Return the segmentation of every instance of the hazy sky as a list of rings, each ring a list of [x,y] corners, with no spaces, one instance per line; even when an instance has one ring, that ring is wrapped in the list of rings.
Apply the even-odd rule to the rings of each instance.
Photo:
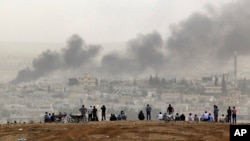
[[[220,6],[224,3],[232,1],[233,0],[205,0],[0,0],[0,42],[58,42],[63,43],[74,33],[78,34],[89,43],[125,42],[134,37],[139,33],[147,33],[156,30],[165,38],[169,33],[169,26],[187,18],[193,12],[202,10],[206,4],[210,3],[214,5]]]

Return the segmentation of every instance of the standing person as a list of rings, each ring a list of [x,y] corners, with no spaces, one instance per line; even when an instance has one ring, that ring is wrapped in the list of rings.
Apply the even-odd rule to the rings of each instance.
[[[148,105],[150,104],[147,104],[146,111],[147,120],[151,120],[151,110],[152,110],[151,106]]]
[[[236,124],[236,112],[237,112],[235,108],[235,105],[232,110],[232,115],[233,123]]]
[[[93,117],[92,118],[93,113],[93,109],[91,105],[90,108],[88,110],[88,121],[92,121]]]
[[[93,106],[93,121],[98,121],[97,112],[97,110],[95,106]]]
[[[169,106],[167,109],[167,113],[170,115],[172,115],[174,113],[174,109],[171,105],[170,103]]]
[[[219,110],[217,105],[214,105],[214,116],[215,122],[218,122],[218,118]]]
[[[228,116],[227,114],[228,119],[229,120],[227,121],[231,123],[231,119],[232,111],[229,105],[227,112]]]
[[[102,112],[102,121],[105,120],[106,120],[106,108],[104,104],[101,108]]]
[[[79,110],[81,113],[82,117],[82,121],[85,122],[87,121],[86,116],[86,114],[87,110],[84,106],[83,104],[82,106]]]

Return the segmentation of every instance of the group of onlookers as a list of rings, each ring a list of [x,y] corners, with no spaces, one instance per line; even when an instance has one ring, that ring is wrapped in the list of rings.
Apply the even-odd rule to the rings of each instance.
[[[88,109],[84,107],[86,106],[83,105],[82,106],[79,110],[80,111],[83,118],[81,119],[84,121],[97,121],[99,120],[97,114],[97,109],[94,105],[93,108],[90,104],[90,107]],[[105,120],[106,120],[106,108],[104,104],[101,108],[102,114],[101,113],[102,121]]]
[[[187,117],[188,122],[189,121],[198,121],[219,122],[226,122],[231,123],[231,120],[233,120],[232,123],[236,123],[236,111],[235,105],[232,110],[229,106],[227,110],[227,115],[222,114],[220,118],[218,117],[219,113],[219,109],[217,105],[214,105],[214,109],[213,111],[214,117],[209,113],[206,110],[200,117],[195,114],[194,117],[192,113],[190,113]],[[94,106],[90,106],[87,110],[83,104],[82,107],[78,110],[81,112],[82,120],[83,121],[98,121],[97,110],[98,109]],[[173,115],[174,111],[174,108],[173,108],[170,103],[167,109],[167,113],[163,113],[161,112],[155,117],[159,120],[166,120],[167,116],[169,115],[171,120],[180,121],[184,121],[186,120],[186,116],[183,114],[179,115],[177,112],[175,116]],[[46,112],[44,116],[44,121],[47,122],[53,122],[57,119],[58,120],[60,120],[67,115],[65,114],[67,113],[63,114],[61,112],[57,115],[56,116],[53,112],[52,114]],[[109,121],[123,120],[126,120],[127,118],[126,114],[122,110],[121,113],[117,116],[114,115],[116,114],[111,114]],[[147,120],[151,120],[151,114],[152,108],[148,103],[145,109],[146,113],[146,118]],[[100,109],[101,109],[101,121],[106,120],[106,108],[104,104]],[[140,120],[144,120],[145,118],[143,111],[141,110],[138,115],[138,119]]]
[[[47,112],[45,112],[44,118],[44,122],[57,122],[55,121],[59,122],[62,121],[63,118],[66,117],[67,114],[65,112],[64,114],[60,112],[58,113],[60,114],[56,115],[53,113],[52,114]]]
[[[216,122],[226,122],[231,123],[231,118],[233,121],[232,123],[236,123],[236,111],[235,105],[232,110],[229,106],[227,110],[227,114],[225,117],[223,113],[222,116],[220,118],[218,117],[219,113],[219,109],[217,105],[214,105],[214,111],[213,109],[214,116],[214,118],[210,112],[209,114],[206,110],[201,116],[199,116],[196,114],[193,116],[192,112],[191,114],[190,112],[187,118],[188,121],[199,121]],[[167,116],[167,115],[171,115],[174,121],[184,121],[186,120],[186,116],[183,114],[179,115],[177,112],[175,116],[173,116],[174,110],[170,103],[167,109],[167,113],[164,113],[164,114],[161,112],[155,117],[159,120],[165,120]],[[148,103],[145,109],[146,113],[146,118],[147,120],[151,120],[151,113],[152,109],[150,105]],[[144,120],[145,118],[143,111],[141,110],[138,115],[138,119],[140,120]]]

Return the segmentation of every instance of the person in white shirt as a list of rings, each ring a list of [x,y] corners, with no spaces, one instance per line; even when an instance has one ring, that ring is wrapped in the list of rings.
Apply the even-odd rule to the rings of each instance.
[[[90,108],[88,110],[88,121],[92,121],[93,109],[91,105]]]
[[[188,117],[188,121],[193,121],[193,117],[191,112]]]
[[[226,122],[226,119],[223,113],[222,115],[219,119],[219,122],[224,123]]]
[[[157,117],[158,120],[163,120],[163,116],[161,112],[160,112]]]
[[[204,121],[209,121],[209,115],[206,110],[205,113],[204,112],[203,117]]]

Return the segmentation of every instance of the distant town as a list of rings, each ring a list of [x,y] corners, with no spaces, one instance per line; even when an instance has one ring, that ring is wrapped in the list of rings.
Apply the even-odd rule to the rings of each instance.
[[[145,106],[149,103],[152,107],[152,117],[156,120],[156,115],[160,112],[165,113],[169,103],[174,107],[175,112],[187,114],[191,113],[200,115],[206,111],[213,113],[213,105],[218,105],[219,111],[219,115],[226,114],[227,106],[236,107],[238,114],[237,118],[241,121],[249,120],[250,108],[250,80],[242,76],[236,76],[240,74],[237,70],[237,56],[235,53],[234,62],[233,73],[224,73],[201,76],[196,78],[174,77],[165,77],[159,74],[144,74],[143,77],[126,77],[119,79],[106,78],[102,76],[93,73],[79,72],[73,75],[66,74],[62,80],[52,76],[44,77],[38,80],[24,83],[14,84],[2,80],[0,84],[0,94],[1,98],[0,113],[0,123],[18,121],[16,122],[43,121],[43,116],[45,112],[53,113],[66,112],[67,114],[74,113],[80,113],[79,108],[84,104],[87,108],[91,105],[96,106],[100,115],[100,109],[103,104],[107,107],[107,117],[112,113],[117,114],[122,110],[126,112],[128,119],[137,119],[138,112],[142,109],[145,113]],[[23,65],[24,66],[30,63],[29,59],[24,58],[22,63],[14,63],[7,59],[0,64],[2,69],[2,76],[13,75],[14,70]]]

